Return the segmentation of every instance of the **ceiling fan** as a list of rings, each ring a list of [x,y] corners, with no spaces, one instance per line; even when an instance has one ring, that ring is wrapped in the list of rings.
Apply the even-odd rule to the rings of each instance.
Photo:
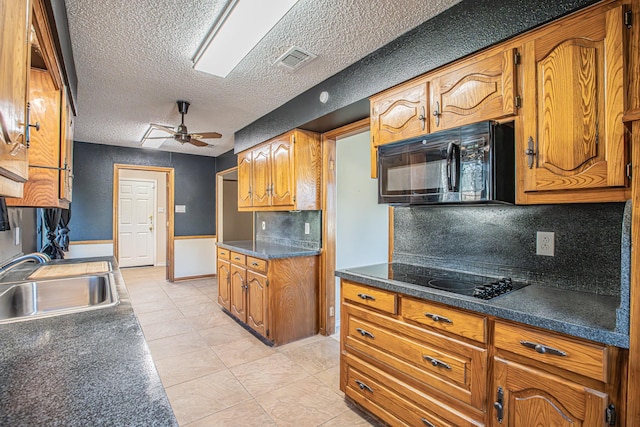
[[[206,139],[221,138],[222,134],[215,132],[189,133],[185,124],[184,123],[184,116],[187,114],[190,103],[185,101],[177,101],[178,110],[181,115],[181,123],[176,130],[167,126],[156,124],[150,124],[151,128],[153,128],[168,132],[172,135],[175,140],[182,144],[187,143],[200,147],[203,147],[211,145],[199,139]],[[145,139],[167,139],[167,137],[146,137]]]

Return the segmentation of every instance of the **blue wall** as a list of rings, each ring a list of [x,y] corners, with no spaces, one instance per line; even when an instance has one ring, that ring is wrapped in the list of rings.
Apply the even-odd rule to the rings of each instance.
[[[75,241],[86,240],[109,240],[113,239],[112,228],[113,196],[113,163],[149,166],[172,167],[175,171],[175,205],[187,205],[187,213],[175,215],[175,236],[206,235],[215,234],[215,190],[216,158],[183,154],[95,144],[82,142],[74,142],[74,180],[71,227],[71,239]]]

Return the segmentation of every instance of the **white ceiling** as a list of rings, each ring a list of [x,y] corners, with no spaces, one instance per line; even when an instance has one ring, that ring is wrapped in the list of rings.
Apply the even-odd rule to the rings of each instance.
[[[181,122],[175,100],[185,100],[192,104],[184,121],[191,133],[217,131],[223,135],[222,139],[205,141],[216,145],[200,148],[171,141],[162,145],[161,150],[212,156],[217,156],[231,149],[235,132],[461,0],[300,0],[276,26],[225,79],[193,70],[193,56],[228,0],[65,0],[78,82],[78,116],[75,123],[75,140],[137,148],[150,122],[176,127]],[[317,59],[293,73],[273,65],[276,59],[293,45],[318,55]]]

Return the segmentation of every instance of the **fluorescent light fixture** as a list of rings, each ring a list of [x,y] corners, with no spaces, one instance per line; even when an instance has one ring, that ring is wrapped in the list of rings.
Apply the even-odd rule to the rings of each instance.
[[[261,40],[291,8],[299,0],[230,0],[199,49],[194,58],[194,69],[225,78],[237,65]]]
[[[164,143],[168,140],[172,139],[172,135],[166,135],[168,133],[150,125],[146,132],[141,141],[141,147],[148,148],[158,148]]]

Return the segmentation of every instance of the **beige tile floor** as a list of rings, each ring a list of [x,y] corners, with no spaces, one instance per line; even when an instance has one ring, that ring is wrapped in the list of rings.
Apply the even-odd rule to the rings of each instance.
[[[180,426],[268,426],[325,427],[376,426],[375,422],[345,403],[343,394],[339,389],[339,343],[335,339],[319,335],[275,348],[266,346],[245,330],[221,310],[217,304],[217,279],[208,279],[171,283],[164,281],[164,267],[122,268],[123,274],[135,313],[142,327],[155,364]]]

